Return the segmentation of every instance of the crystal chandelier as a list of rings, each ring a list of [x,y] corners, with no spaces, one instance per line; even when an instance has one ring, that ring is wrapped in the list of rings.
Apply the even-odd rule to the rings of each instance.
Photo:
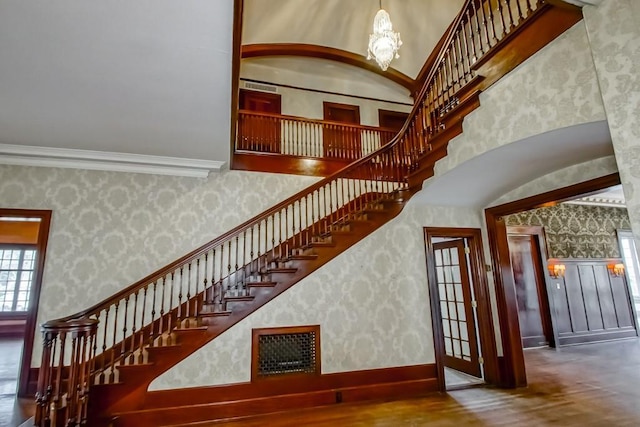
[[[374,18],[373,31],[369,38],[368,51],[367,60],[374,58],[383,71],[386,71],[394,57],[399,59],[398,50],[402,43],[399,33],[393,31],[392,25],[389,14],[383,9],[380,1],[380,9]]]

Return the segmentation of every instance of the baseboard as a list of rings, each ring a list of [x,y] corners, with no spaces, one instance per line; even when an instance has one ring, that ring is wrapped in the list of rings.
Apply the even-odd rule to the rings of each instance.
[[[564,335],[560,334],[558,341],[560,346],[565,346],[599,342],[607,341],[630,338],[634,338],[638,336],[636,330],[632,326],[627,328],[623,328],[607,331],[585,332],[584,333],[568,334]]]
[[[223,386],[167,390],[148,393],[144,410],[118,414],[114,417],[114,426],[123,427],[145,425],[166,425],[249,416],[304,408],[374,400],[392,400],[424,395],[438,391],[437,371],[434,364],[319,375],[315,379],[262,381],[254,383],[246,383]]]

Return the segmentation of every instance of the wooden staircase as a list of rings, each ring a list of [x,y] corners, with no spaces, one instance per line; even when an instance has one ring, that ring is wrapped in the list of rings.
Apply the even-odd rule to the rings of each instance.
[[[249,315],[398,215],[411,197],[433,173],[435,162],[445,156],[448,142],[462,131],[462,119],[479,105],[480,92],[582,18],[578,8],[557,7],[542,0],[499,1],[468,0],[445,36],[440,51],[407,123],[395,139],[384,147],[293,196],[96,305],[72,316],[48,322],[43,326],[44,346],[38,386],[35,426],[172,425],[171,412],[148,406],[146,399],[148,385],[156,378]],[[205,408],[180,417],[185,422],[207,420]]]

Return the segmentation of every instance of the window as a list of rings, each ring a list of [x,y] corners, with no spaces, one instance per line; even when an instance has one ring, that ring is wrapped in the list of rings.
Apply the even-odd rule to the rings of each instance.
[[[0,312],[5,313],[26,312],[28,309],[29,298],[31,290],[31,286],[34,274],[36,251],[32,246],[24,247],[12,245],[8,246],[0,247]]]
[[[621,253],[624,263],[627,277],[629,281],[629,285],[631,289],[633,299],[637,316],[640,320],[640,264],[638,261],[638,254],[633,235],[631,231],[625,230],[618,230],[618,237]]]

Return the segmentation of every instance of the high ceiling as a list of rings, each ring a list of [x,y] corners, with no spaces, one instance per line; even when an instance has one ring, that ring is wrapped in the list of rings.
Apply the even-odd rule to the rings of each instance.
[[[114,170],[129,170],[202,176],[228,163],[230,148],[232,34],[234,0],[102,0],[98,1],[76,0],[0,0],[0,163],[79,167]],[[292,43],[317,44],[365,56],[368,37],[379,0],[245,0],[243,44]],[[382,0],[382,6],[390,12],[395,29],[401,33],[404,44],[392,66],[413,79],[464,0]],[[299,69],[318,68],[311,63]],[[386,86],[380,96],[390,96]],[[343,68],[326,66],[338,73]]]
[[[229,160],[233,0],[103,0],[97,1],[75,0],[38,1],[34,0],[0,0],[0,163],[56,165],[103,168],[99,163],[116,165],[115,170],[127,170],[127,165],[144,164],[161,167],[195,165],[204,169],[215,169]],[[320,44],[366,55],[366,43],[379,0],[245,0],[245,43],[294,42]],[[404,42],[400,59],[392,65],[413,78],[463,0],[383,0],[383,6],[390,11],[396,30],[400,31]]]

